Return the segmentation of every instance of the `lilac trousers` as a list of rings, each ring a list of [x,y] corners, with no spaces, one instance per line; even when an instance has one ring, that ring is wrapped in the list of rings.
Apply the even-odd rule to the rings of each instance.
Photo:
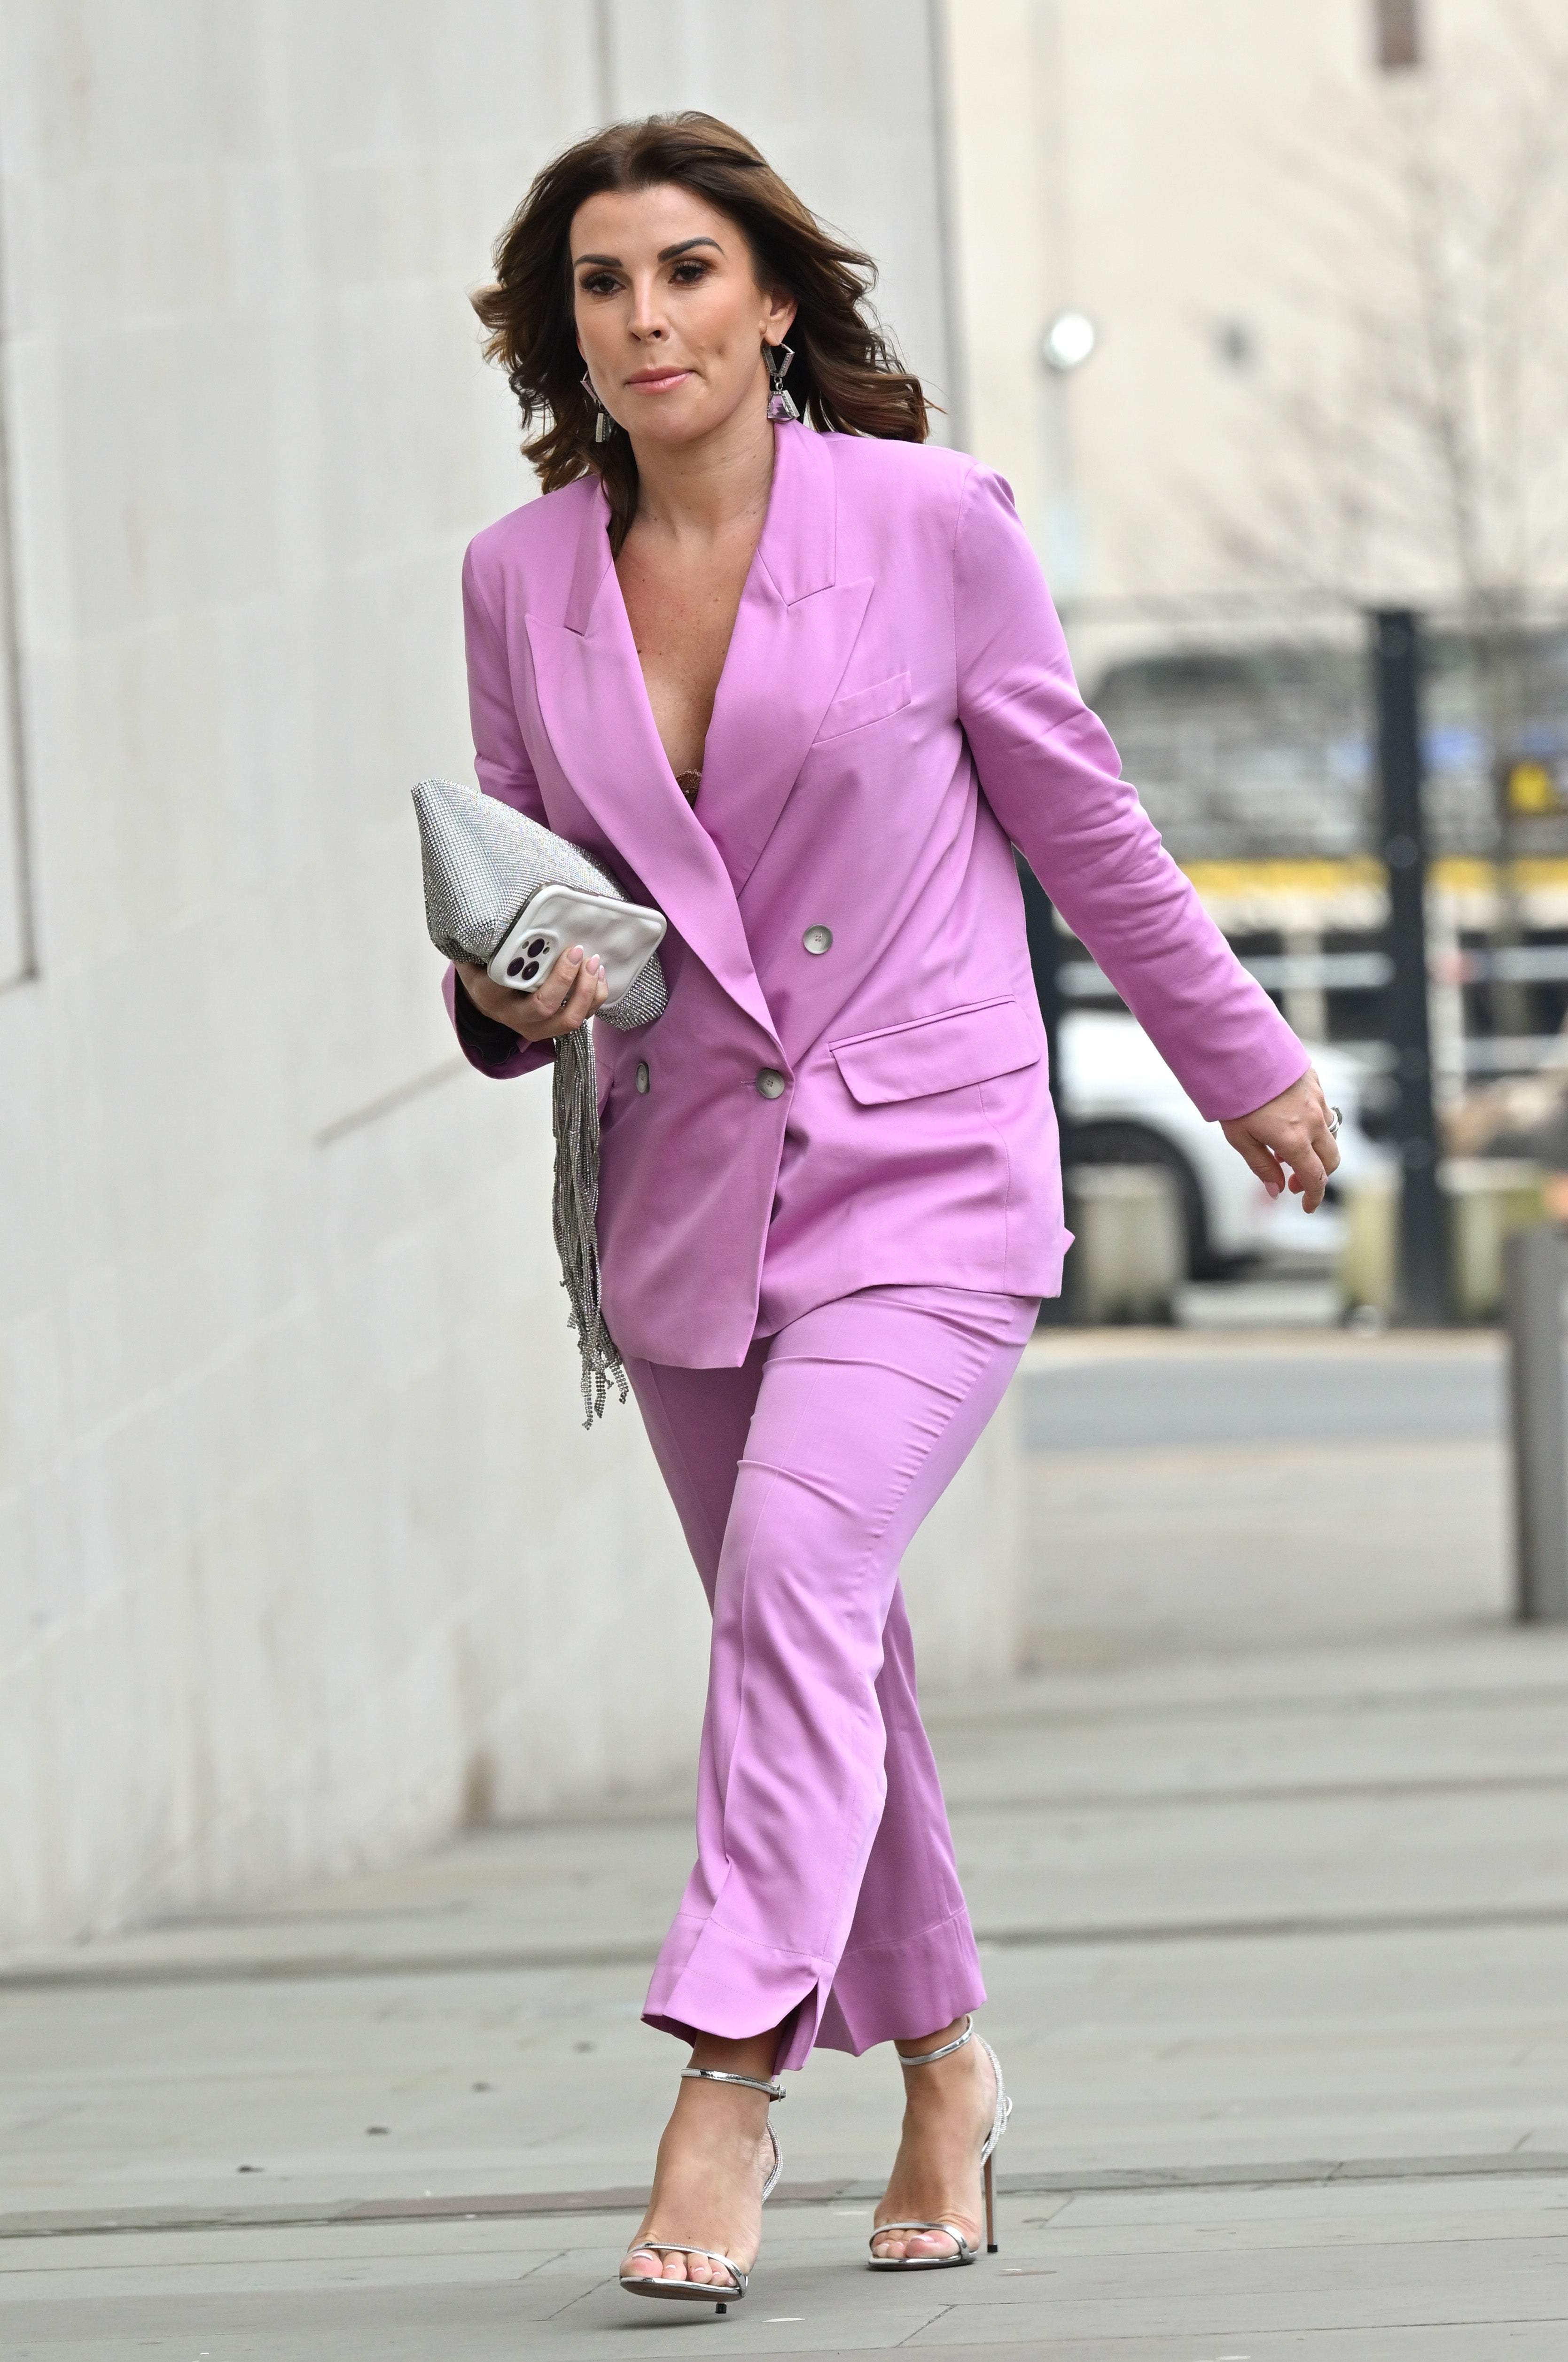
[[[853,2051],[942,2028],[985,1996],[934,1760],[918,1711],[911,1637],[898,1577],[900,1556],[997,1408],[1035,1322],[1036,1301],[938,1286],[871,1287],[814,1309],[755,1344],[740,1369],[683,1369],[628,1360],[627,1371],[713,1612],[711,1669],[699,1770],[696,1864],[654,1973],[645,2020],[688,2039],[698,2030],[736,2039],[786,2025],[777,2065],[799,2068],[815,2044]]]

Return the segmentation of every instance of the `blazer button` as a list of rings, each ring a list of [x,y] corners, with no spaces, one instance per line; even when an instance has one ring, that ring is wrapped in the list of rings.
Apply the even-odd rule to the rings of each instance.
[[[648,1065],[646,1061],[639,1061],[635,1069],[635,1085],[637,1093],[646,1095],[650,1087],[650,1072]]]
[[[817,924],[807,928],[802,939],[804,948],[810,955],[822,955],[831,949],[834,939],[831,929],[824,925]]]
[[[775,1099],[784,1092],[787,1087],[784,1076],[777,1070],[766,1067],[757,1072],[755,1086],[758,1093],[767,1099]]]

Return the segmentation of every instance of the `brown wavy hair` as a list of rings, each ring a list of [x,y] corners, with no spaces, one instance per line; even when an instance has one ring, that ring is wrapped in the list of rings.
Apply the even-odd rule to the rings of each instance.
[[[919,379],[909,372],[867,303],[877,273],[870,257],[832,237],[744,135],[705,113],[690,111],[609,126],[570,147],[541,171],[493,249],[495,281],[470,297],[485,330],[484,357],[504,367],[522,412],[525,452],[548,492],[595,470],[602,480],[612,513],[611,539],[618,551],[635,515],[639,478],[629,438],[623,431],[595,444],[596,404],[582,384],[583,362],[576,339],[569,231],[579,207],[594,194],[674,183],[701,196],[736,223],[747,243],[759,285],[787,291],[800,308],[788,337],[795,356],[787,383],[804,418],[818,429],[920,442],[928,435],[928,407]]]

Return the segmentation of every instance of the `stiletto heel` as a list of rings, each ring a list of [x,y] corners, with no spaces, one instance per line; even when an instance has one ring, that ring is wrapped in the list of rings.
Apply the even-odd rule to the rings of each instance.
[[[944,2222],[910,2222],[878,2224],[871,2235],[873,2247],[869,2267],[879,2269],[914,2269],[952,2268],[975,2262],[978,2252],[955,2224]],[[991,2065],[996,2082],[996,2101],[992,2124],[982,2148],[979,2161],[986,2231],[986,2253],[996,2254],[993,2153],[1010,2120],[1013,2103],[1005,2091],[999,2061],[989,2043],[976,2034],[971,2014],[963,2035],[933,2050],[911,2056],[898,2054],[901,2067],[921,2067],[949,2056],[977,2038]],[[881,2257],[874,2252],[875,2240],[892,2234],[940,2234],[955,2241],[953,2254],[925,2257]]]
[[[732,2285],[670,2280],[662,2277],[620,2275],[620,2286],[625,2292],[658,2300],[690,2303],[712,2303],[718,2315],[726,2314],[730,2304],[745,2298],[751,2276],[729,2257],[685,2241],[647,2240],[639,2241],[628,2253],[626,2262],[639,2255],[660,2256],[670,2253],[696,2256],[722,2266],[732,2277]],[[783,2101],[786,2094],[781,2083],[718,2070],[689,2067],[681,2070],[681,2080],[698,2080],[741,2086],[765,2092],[771,2103]],[[782,2164],[781,2147],[769,2122],[764,2125],[773,2159],[762,2187],[761,2201],[764,2205],[778,2181]]]

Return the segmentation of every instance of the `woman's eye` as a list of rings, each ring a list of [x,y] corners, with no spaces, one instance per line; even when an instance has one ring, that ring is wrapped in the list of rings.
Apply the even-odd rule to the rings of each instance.
[[[684,261],[676,265],[671,274],[673,282],[679,285],[692,285],[707,275],[708,265],[700,261]]]
[[[594,295],[614,292],[616,282],[610,274],[602,272],[590,275],[580,281],[580,288],[582,292]]]

